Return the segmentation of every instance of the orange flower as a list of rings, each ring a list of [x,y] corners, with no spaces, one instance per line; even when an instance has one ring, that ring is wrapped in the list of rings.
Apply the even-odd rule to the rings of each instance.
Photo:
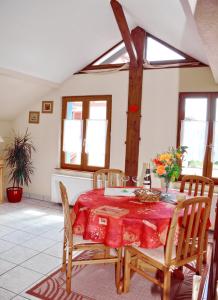
[[[156,173],[160,176],[167,173],[166,172],[164,165],[163,167],[163,165],[159,165],[157,168]]]

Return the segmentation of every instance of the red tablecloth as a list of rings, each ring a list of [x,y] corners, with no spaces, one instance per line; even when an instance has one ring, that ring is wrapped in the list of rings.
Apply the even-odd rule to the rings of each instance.
[[[93,241],[100,242],[111,247],[119,247],[133,244],[147,248],[156,248],[164,244],[165,244],[168,227],[175,207],[174,205],[163,202],[141,203],[134,197],[120,196],[118,197],[104,196],[104,189],[96,189],[80,195],[74,206],[74,211],[76,214],[76,219],[73,228],[73,233],[76,234],[83,235],[84,239],[89,239]]]

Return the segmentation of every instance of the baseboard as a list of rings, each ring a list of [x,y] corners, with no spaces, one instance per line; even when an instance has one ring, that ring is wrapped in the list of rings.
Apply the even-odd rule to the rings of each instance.
[[[25,198],[35,199],[38,200],[47,201],[51,201],[51,197],[49,196],[42,195],[33,193],[30,193],[24,192],[23,195]]]

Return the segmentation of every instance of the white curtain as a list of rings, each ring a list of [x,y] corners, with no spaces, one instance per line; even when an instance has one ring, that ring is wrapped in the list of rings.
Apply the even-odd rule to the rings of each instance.
[[[188,147],[186,157],[186,161],[194,160],[203,161],[206,147],[207,139],[208,126],[208,122],[204,121],[187,120],[183,120],[185,121],[182,121],[181,132],[181,146],[186,146]]]
[[[212,153],[212,157],[211,159],[214,164],[217,160],[218,162],[218,122],[214,122],[213,125],[213,138]]]
[[[64,129],[63,146],[63,150],[64,152],[73,153],[81,153],[82,151],[82,135],[83,125],[82,120],[69,120],[65,119],[64,122]]]
[[[94,154],[96,155],[105,153],[106,138],[107,132],[107,120],[102,120],[88,119],[86,125],[87,123],[86,132],[86,143],[85,152],[90,154]]]

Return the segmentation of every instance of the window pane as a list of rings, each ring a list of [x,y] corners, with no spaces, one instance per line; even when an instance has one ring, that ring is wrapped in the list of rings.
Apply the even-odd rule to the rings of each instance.
[[[206,147],[208,127],[206,120],[207,120],[207,98],[203,97],[195,98],[187,97],[185,100],[185,119],[182,123],[181,138],[181,146],[188,146],[187,153],[185,156],[185,160],[183,162],[183,167],[182,174],[202,175],[203,171],[203,163]]]
[[[81,101],[79,102],[68,102],[67,105],[67,110],[66,119],[70,120],[77,119],[82,119],[82,103]]]
[[[107,103],[106,101],[92,101],[90,102],[89,111],[89,119],[95,119],[93,120],[102,119],[106,120],[106,115]]]
[[[185,119],[188,120],[199,120],[206,121],[207,117],[207,98],[186,98],[185,101]]]
[[[81,164],[82,141],[82,131],[83,133],[82,124],[82,102],[68,102],[67,105],[66,119],[64,121],[64,129],[63,146],[63,150],[65,153],[65,163],[70,164],[77,164],[77,165]]]
[[[213,129],[213,139],[212,156],[213,167],[212,172],[212,177],[217,178],[218,178],[218,98],[216,98],[216,115],[214,124]]]
[[[206,142],[207,136],[208,126],[207,122],[203,121],[194,121],[190,120],[188,121],[183,121],[182,123],[181,138],[181,146],[186,146],[188,147],[183,164],[182,174],[202,175],[203,167],[203,163],[206,146]]]
[[[147,42],[147,53],[146,57],[147,61],[151,62],[154,61],[159,61],[178,60],[183,60],[186,58],[164,45],[154,39],[150,37],[148,37]]]
[[[93,65],[97,65],[112,64],[126,63],[130,61],[129,56],[126,50],[125,45],[123,42],[106,54],[101,58],[94,63]]]
[[[85,152],[87,153],[88,161],[88,166],[93,166],[104,167],[105,163],[106,142],[107,126],[107,122],[106,120],[102,120],[98,119],[100,120],[87,120],[86,139],[86,148]]]

